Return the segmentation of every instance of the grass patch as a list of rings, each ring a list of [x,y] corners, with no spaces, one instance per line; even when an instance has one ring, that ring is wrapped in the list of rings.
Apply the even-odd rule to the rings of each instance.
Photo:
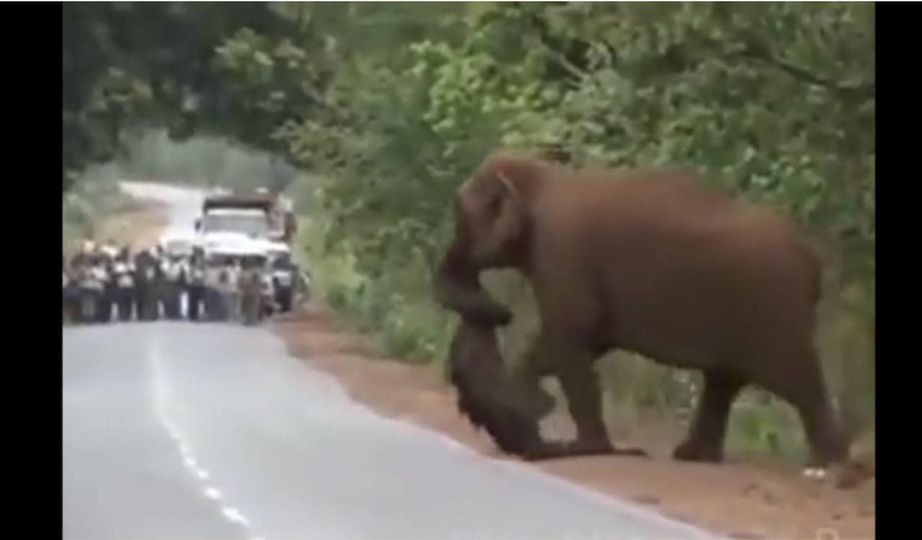
[[[730,454],[749,456],[768,456],[784,462],[801,463],[807,458],[808,446],[800,419],[795,410],[785,402],[770,397],[759,391],[750,391],[738,398],[731,411],[725,445],[726,451]]]
[[[354,258],[347,254],[324,250],[322,240],[310,218],[302,216],[298,242],[304,249],[301,261],[313,275],[314,291],[327,305],[339,313],[350,326],[375,338],[383,353],[390,357],[414,363],[427,363],[445,357],[451,329],[451,315],[445,313],[432,303],[428,288],[430,277],[421,261],[411,261],[399,270],[385,271],[373,279],[357,271]],[[397,293],[399,289],[410,293]]]

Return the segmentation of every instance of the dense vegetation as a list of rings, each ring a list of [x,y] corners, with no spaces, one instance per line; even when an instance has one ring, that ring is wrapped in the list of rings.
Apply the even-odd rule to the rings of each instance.
[[[175,138],[198,133],[218,134],[276,154],[306,172],[291,188],[313,202],[303,240],[328,302],[368,330],[379,333],[392,354],[417,361],[441,360],[453,319],[432,305],[428,287],[431,270],[450,233],[447,210],[455,188],[486,153],[500,146],[562,145],[581,161],[690,167],[748,199],[777,207],[797,218],[827,263],[827,288],[820,345],[830,382],[852,428],[872,428],[874,392],[875,100],[874,6],[866,3],[650,4],[576,3],[431,4],[421,3],[310,4],[160,5],[76,5],[70,30],[65,26],[65,184],[85,162],[115,156],[121,127],[145,122],[166,126]],[[694,397],[694,377],[627,356],[602,368],[619,416],[613,423],[626,428],[644,411],[681,412]],[[795,448],[787,409],[743,403],[734,418],[734,432],[753,444]],[[520,313],[504,341],[511,360],[535,325],[527,291],[515,276],[497,275],[489,284]]]
[[[112,164],[90,166],[80,178],[81,181],[65,194],[62,200],[62,248],[65,254],[69,254],[78,247],[82,239],[98,237],[98,229],[102,218],[124,207],[128,199],[118,190],[116,169]]]

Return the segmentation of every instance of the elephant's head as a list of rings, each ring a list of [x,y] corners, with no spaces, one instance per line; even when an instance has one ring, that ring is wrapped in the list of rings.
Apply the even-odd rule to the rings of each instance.
[[[467,320],[489,325],[501,325],[512,319],[509,310],[492,299],[479,282],[479,273],[484,269],[514,267],[523,268],[527,265],[531,232],[530,201],[537,185],[546,175],[547,163],[508,154],[494,154],[486,159],[474,174],[459,188],[454,203],[455,232],[453,240],[437,271],[435,287],[436,297],[440,304],[459,313]]]

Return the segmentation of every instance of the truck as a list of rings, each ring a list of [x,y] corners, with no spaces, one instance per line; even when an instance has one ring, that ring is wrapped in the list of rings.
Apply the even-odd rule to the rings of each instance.
[[[218,232],[238,233],[253,238],[266,239],[278,242],[290,243],[296,230],[296,224],[291,206],[286,200],[264,193],[246,194],[214,195],[206,198],[203,203],[201,216],[196,222],[196,230],[203,236]]]
[[[271,269],[272,291],[282,311],[288,311],[298,290],[306,287],[306,283],[301,283],[300,269],[290,262],[290,244],[296,230],[294,215],[290,202],[282,198],[259,192],[252,194],[221,194],[207,197],[203,203],[201,217],[196,220],[195,227],[198,234],[197,245],[203,248],[205,255],[218,254],[241,245],[241,241],[264,256]]]

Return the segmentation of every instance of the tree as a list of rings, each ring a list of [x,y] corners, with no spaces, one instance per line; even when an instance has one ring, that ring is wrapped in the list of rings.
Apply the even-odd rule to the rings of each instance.
[[[87,163],[111,161],[122,149],[123,129],[142,123],[166,126],[176,139],[187,138],[197,132],[227,134],[260,149],[283,150],[272,137],[272,129],[284,119],[297,118],[306,111],[310,90],[288,87],[286,95],[254,95],[247,83],[248,71],[239,69],[248,60],[233,54],[235,46],[261,32],[284,44],[284,37],[296,28],[265,3],[210,4],[117,2],[97,4],[68,4],[64,5],[63,49],[63,189],[67,189]],[[286,66],[271,74],[276,87],[282,74],[297,78],[296,71],[304,65]],[[257,63],[265,62],[261,54],[254,53]],[[282,47],[277,54],[284,57],[289,52]],[[227,54],[216,58],[220,46]],[[238,40],[226,43],[234,35]]]

